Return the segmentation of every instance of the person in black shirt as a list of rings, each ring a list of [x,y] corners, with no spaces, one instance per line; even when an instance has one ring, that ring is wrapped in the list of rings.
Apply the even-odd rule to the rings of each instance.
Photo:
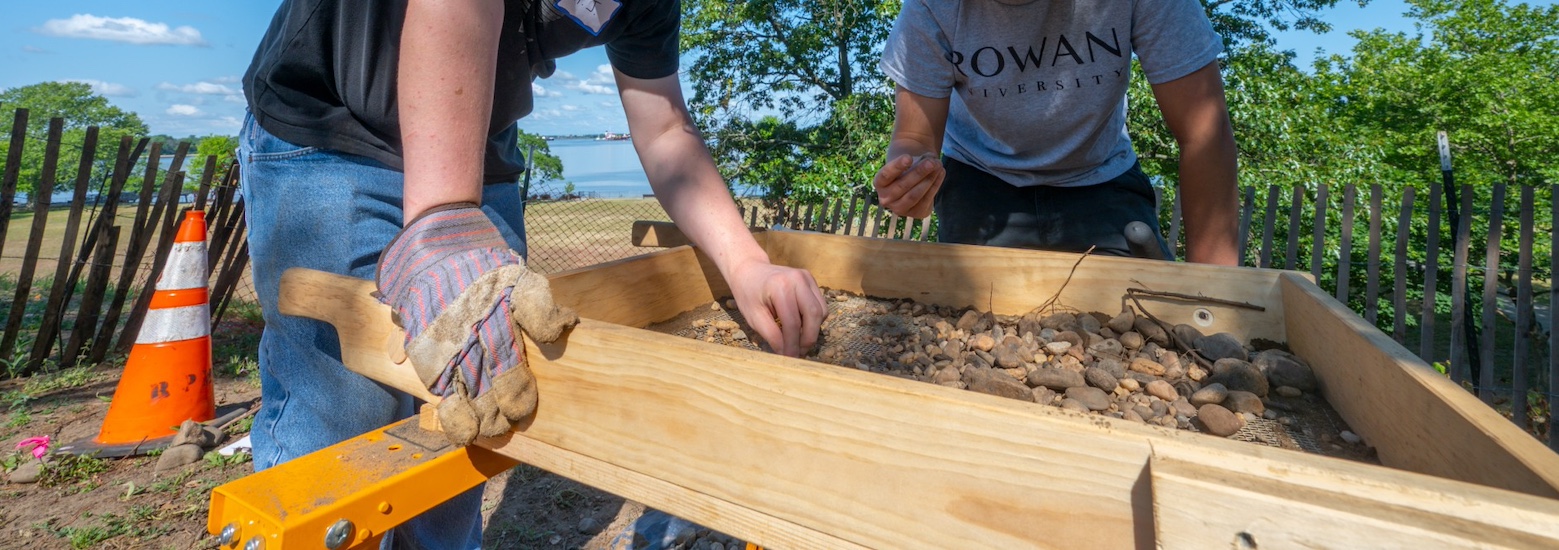
[[[677,75],[680,9],[678,0],[412,0],[406,1],[284,0],[243,79],[250,112],[241,131],[239,151],[254,277],[266,324],[260,347],[262,402],[252,433],[256,469],[266,468],[412,415],[412,398],[343,369],[334,330],[327,324],[278,313],[279,279],[287,268],[304,267],[377,280],[381,295],[408,333],[413,362],[432,392],[443,396],[439,415],[456,443],[505,430],[533,409],[536,397],[511,321],[533,335],[566,326],[569,313],[552,307],[544,278],[525,271],[521,198],[515,181],[525,165],[516,143],[517,122],[532,111],[532,80],[550,75],[555,59],[598,44],[606,47],[634,144],[655,194],[677,225],[714,261],[753,328],[775,351],[793,356],[814,345],[826,308],[821,292],[806,271],[773,265],[747,230],[686,109]],[[432,548],[480,546],[480,487],[396,529],[394,544]],[[428,329],[452,323],[469,329],[464,341],[438,340],[449,333]]]

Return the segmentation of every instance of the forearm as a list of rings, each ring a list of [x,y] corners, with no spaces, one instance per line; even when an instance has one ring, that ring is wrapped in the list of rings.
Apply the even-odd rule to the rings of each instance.
[[[1237,265],[1239,261],[1238,241],[1236,144],[1226,121],[1222,125],[1224,130],[1210,134],[1206,140],[1182,144],[1179,175],[1182,197],[1182,219],[1186,220],[1187,260],[1191,262],[1227,265]]]
[[[502,1],[413,0],[408,3],[401,43],[397,86],[405,176],[403,219],[409,221],[432,206],[458,202],[480,203],[486,138],[489,130],[498,40],[504,10]]]
[[[634,142],[653,190],[670,217],[690,240],[709,256],[724,275],[730,276],[734,267],[744,262],[755,261],[768,262],[768,256],[750,235],[701,137],[689,119],[684,124],[667,127],[652,135],[642,137],[635,130]]]

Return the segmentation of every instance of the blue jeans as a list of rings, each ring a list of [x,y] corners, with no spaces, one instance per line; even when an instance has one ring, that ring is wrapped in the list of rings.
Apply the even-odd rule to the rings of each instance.
[[[334,327],[324,322],[282,315],[277,310],[280,277],[287,268],[302,267],[373,280],[380,253],[401,229],[403,173],[364,157],[286,143],[265,131],[247,116],[240,137],[239,157],[254,281],[266,325],[258,348],[262,402],[251,431],[255,467],[259,471],[411,416],[415,405],[411,397],[345,369],[341,361],[339,343]],[[385,546],[432,548],[479,548],[481,543],[480,486],[395,529]],[[483,207],[511,247],[525,255],[522,204],[517,185],[489,185],[484,188]]]

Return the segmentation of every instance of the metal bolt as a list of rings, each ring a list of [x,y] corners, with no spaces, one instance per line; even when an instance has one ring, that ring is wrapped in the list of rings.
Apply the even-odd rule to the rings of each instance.
[[[219,535],[218,542],[220,546],[225,546],[234,545],[237,541],[237,527],[236,523],[229,523],[224,527]]]
[[[244,546],[244,550],[261,550],[263,547],[263,542],[261,536],[256,536],[249,539]]]
[[[346,519],[340,519],[329,527],[326,532],[324,542],[326,547],[331,550],[336,550],[345,546],[345,544],[351,540],[355,530],[354,524]]]

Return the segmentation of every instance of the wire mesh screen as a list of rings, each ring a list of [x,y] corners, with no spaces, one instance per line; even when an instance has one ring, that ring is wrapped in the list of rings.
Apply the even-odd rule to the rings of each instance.
[[[552,201],[531,201],[526,208],[525,219],[529,264],[531,268],[544,273],[554,273],[648,253],[655,250],[632,245],[632,226],[635,221],[672,221],[655,198],[641,198],[592,198]],[[744,212],[744,222],[750,223],[752,209],[760,204],[755,200],[738,201]],[[759,226],[770,217],[760,217]]]

